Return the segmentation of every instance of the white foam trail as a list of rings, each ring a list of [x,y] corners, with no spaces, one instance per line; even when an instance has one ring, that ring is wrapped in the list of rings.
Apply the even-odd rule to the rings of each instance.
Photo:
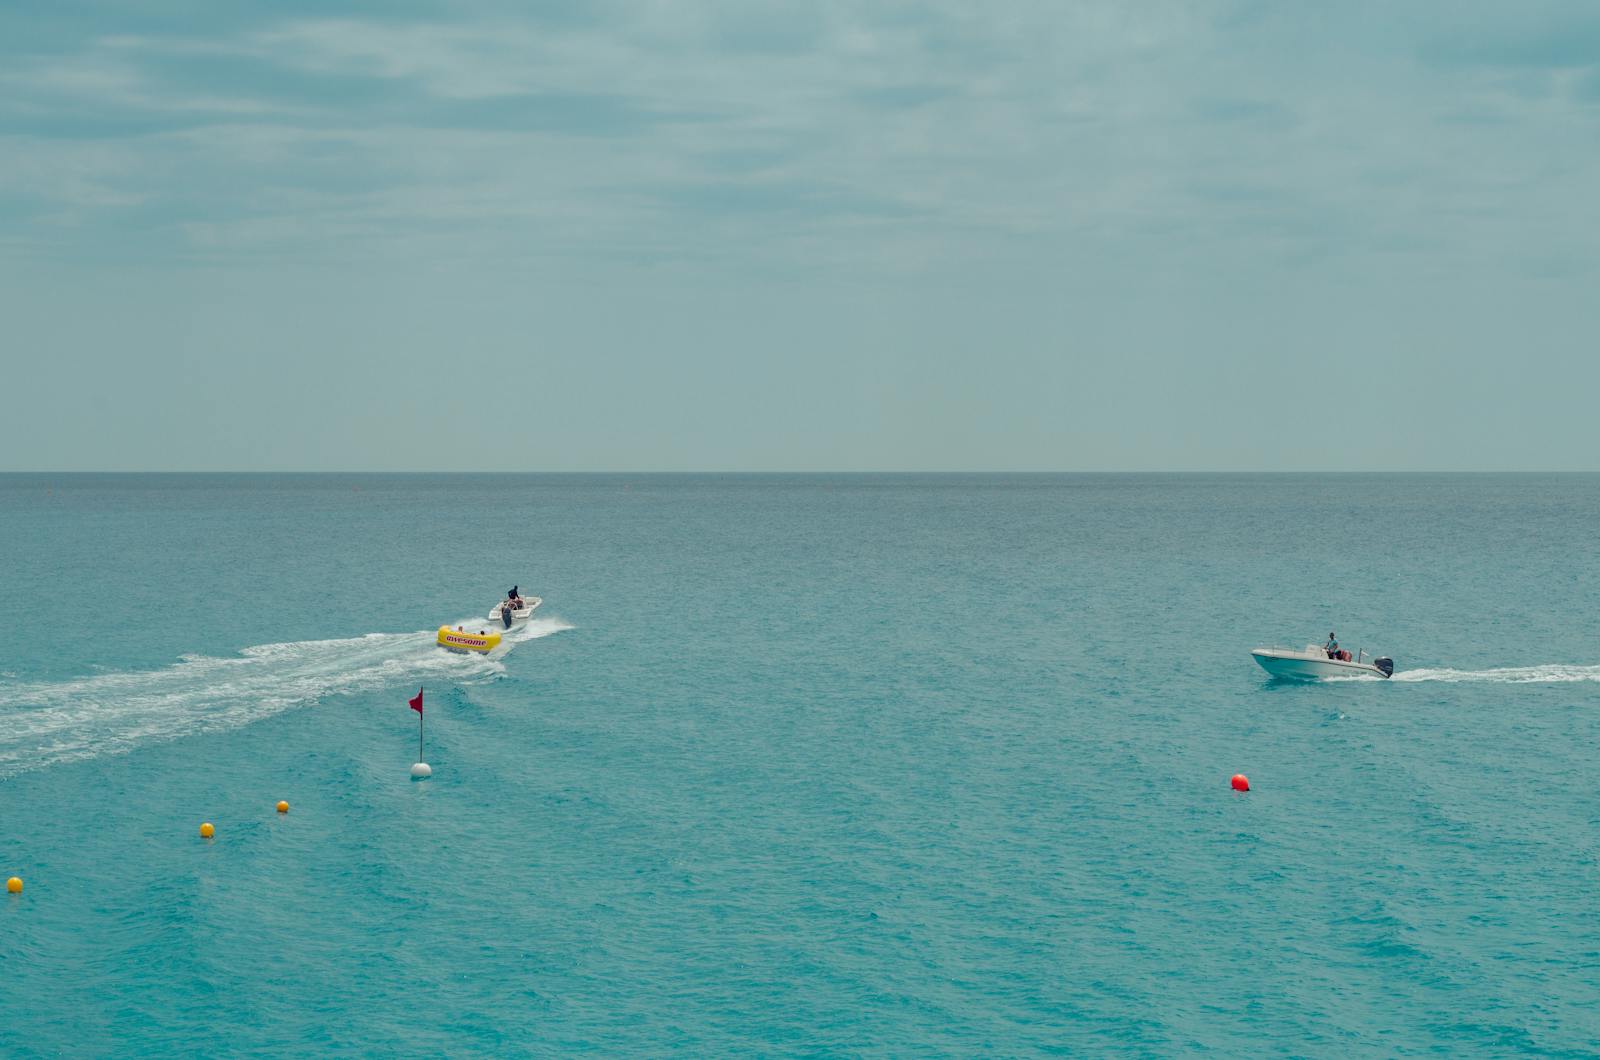
[[[355,638],[291,642],[248,647],[229,659],[190,655],[164,669],[147,672],[109,672],[58,682],[0,683],[0,777],[61,762],[125,752],[141,743],[233,728],[330,696],[378,689],[438,675],[457,682],[504,672],[503,655],[517,644],[573,628],[558,617],[531,620],[507,634],[501,648],[488,656],[449,653],[436,647],[434,630],[411,633],[374,633]]]
[[[1561,664],[1546,664],[1537,666],[1502,668],[1474,671],[1450,669],[1419,669],[1396,672],[1390,680],[1404,682],[1416,682],[1433,681],[1451,683],[1474,682],[1505,683],[1551,683],[1600,682],[1600,666],[1584,666]]]

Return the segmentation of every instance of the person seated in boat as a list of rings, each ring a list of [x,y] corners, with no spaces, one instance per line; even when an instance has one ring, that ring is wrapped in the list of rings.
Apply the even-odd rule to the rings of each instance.
[[[523,605],[517,586],[514,586],[508,593],[507,598],[515,610],[520,610]]]
[[[1340,656],[1340,649],[1334,633],[1330,632],[1328,642],[1323,646],[1329,659],[1338,659]]]

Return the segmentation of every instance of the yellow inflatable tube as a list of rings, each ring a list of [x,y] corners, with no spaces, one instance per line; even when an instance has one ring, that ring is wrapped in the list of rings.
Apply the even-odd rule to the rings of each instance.
[[[447,626],[441,626],[438,631],[437,640],[438,645],[452,651],[488,653],[498,646],[502,639],[501,634],[497,632],[477,633],[455,630]]]

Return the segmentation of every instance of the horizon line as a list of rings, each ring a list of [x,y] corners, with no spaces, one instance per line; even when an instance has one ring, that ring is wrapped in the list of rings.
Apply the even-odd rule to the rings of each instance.
[[[1385,469],[1315,468],[1293,469],[1210,468],[1198,469],[792,469],[466,469],[185,469],[181,468],[113,469],[76,468],[72,469],[0,469],[0,475],[452,475],[473,476],[510,475],[657,475],[769,475],[813,476],[818,475],[1290,475],[1587,475],[1600,474],[1600,469],[1475,469],[1405,468]]]

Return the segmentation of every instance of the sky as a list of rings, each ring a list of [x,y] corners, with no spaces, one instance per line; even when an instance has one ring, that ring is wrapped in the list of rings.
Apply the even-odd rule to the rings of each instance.
[[[1600,6],[1588,0],[1301,3],[1216,0],[950,2],[685,0],[311,4],[154,0],[136,5],[14,0],[0,8],[0,470],[1600,470]]]

